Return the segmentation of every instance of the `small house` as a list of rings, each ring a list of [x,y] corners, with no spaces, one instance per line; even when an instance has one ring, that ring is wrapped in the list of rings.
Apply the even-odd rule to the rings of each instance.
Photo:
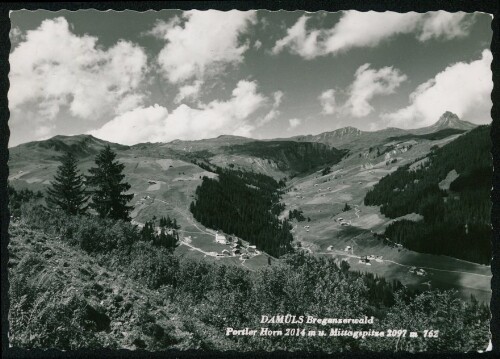
[[[346,252],[352,251],[352,247],[350,246],[346,246],[344,250]]]
[[[152,180],[148,180],[148,183],[151,184],[156,184],[156,182]]]
[[[256,251],[256,247],[255,245],[251,245],[247,247],[247,251],[250,252],[254,252]]]
[[[427,273],[426,272],[424,269],[421,268],[417,270],[416,273],[417,275],[422,276],[426,276]]]
[[[222,249],[222,254],[226,256],[232,255],[231,254],[231,252],[229,250],[225,249],[223,251]]]
[[[370,260],[366,257],[368,256],[362,256],[359,261],[359,263],[368,265],[372,265],[370,263]]]
[[[416,273],[414,272],[418,269],[415,267],[411,267],[409,270],[410,273]]]
[[[227,240],[225,236],[223,235],[221,235],[217,233],[215,235],[215,239],[216,243],[225,244],[227,244]]]

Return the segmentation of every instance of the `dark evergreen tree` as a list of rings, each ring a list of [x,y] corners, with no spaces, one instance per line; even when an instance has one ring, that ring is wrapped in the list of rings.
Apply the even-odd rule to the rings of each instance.
[[[61,164],[58,168],[50,187],[47,190],[47,203],[50,209],[59,209],[70,215],[82,214],[86,212],[88,197],[85,192],[84,177],[80,173],[77,167],[77,161],[73,154],[66,152],[61,159]]]
[[[132,199],[133,195],[124,193],[132,187],[127,182],[123,182],[124,176],[122,172],[124,168],[124,164],[115,161],[116,155],[108,145],[97,155],[95,160],[96,166],[89,170],[91,176],[87,176],[87,183],[90,188],[92,203],[89,205],[96,211],[100,217],[105,218],[119,219],[129,221],[130,219],[129,214],[133,207],[126,204]]]

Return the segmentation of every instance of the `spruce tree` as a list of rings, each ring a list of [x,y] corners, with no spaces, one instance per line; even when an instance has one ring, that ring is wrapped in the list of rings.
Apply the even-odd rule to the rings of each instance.
[[[73,215],[85,213],[87,208],[86,204],[88,197],[85,192],[85,188],[84,179],[77,168],[77,161],[73,154],[66,152],[61,159],[61,164],[58,168],[50,187],[47,190],[47,203],[49,208],[61,210],[68,214]]]
[[[129,214],[133,207],[126,204],[132,199],[133,194],[125,194],[131,187],[129,183],[123,181],[125,176],[122,172],[124,168],[124,164],[115,161],[116,155],[108,145],[97,155],[95,161],[96,167],[89,169],[90,174],[87,178],[87,184],[91,189],[91,197],[92,201],[90,205],[97,212],[100,217],[120,220],[131,221]]]

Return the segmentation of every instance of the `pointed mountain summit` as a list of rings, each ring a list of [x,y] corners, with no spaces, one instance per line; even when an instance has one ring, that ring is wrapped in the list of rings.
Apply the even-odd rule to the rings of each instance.
[[[418,133],[432,133],[443,130],[448,129],[453,129],[467,131],[472,129],[476,127],[476,125],[466,121],[460,120],[458,116],[450,111],[446,111],[446,112],[442,114],[436,123],[430,126],[418,129]],[[410,131],[416,134],[416,131]]]
[[[472,129],[477,126],[467,121],[460,120],[458,116],[450,111],[446,111],[433,126],[439,128],[439,129],[450,128],[468,130]]]

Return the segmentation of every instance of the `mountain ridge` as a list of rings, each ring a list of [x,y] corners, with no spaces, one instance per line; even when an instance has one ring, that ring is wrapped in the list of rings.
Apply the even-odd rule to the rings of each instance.
[[[349,143],[366,137],[375,141],[384,137],[388,138],[400,135],[411,134],[421,135],[436,132],[445,129],[457,129],[467,131],[479,126],[470,122],[462,120],[455,114],[449,111],[445,111],[433,125],[414,129],[404,129],[393,127],[388,127],[380,130],[372,131],[364,131],[352,126],[347,126],[330,131],[326,131],[315,135],[310,134],[304,135],[300,135],[284,138],[256,139],[249,137],[223,134],[216,137],[196,140],[185,140],[177,139],[167,142],[154,143],[157,145],[167,146],[179,150],[197,151],[205,149],[203,145],[208,144],[224,146],[249,142],[287,141],[306,142],[313,142],[326,144],[332,147],[337,147],[349,144]],[[43,147],[51,146],[55,148],[64,148],[64,145],[58,145],[57,143],[69,141],[74,142],[80,140],[84,145],[91,141],[101,144],[105,143],[114,146],[121,146],[122,149],[143,145],[152,145],[152,143],[140,143],[130,146],[115,143],[95,137],[89,134],[81,134],[79,135],[56,135],[46,140],[32,141],[15,146],[10,149],[12,149],[22,146],[33,146],[40,145]],[[45,145],[48,141],[49,145]]]

